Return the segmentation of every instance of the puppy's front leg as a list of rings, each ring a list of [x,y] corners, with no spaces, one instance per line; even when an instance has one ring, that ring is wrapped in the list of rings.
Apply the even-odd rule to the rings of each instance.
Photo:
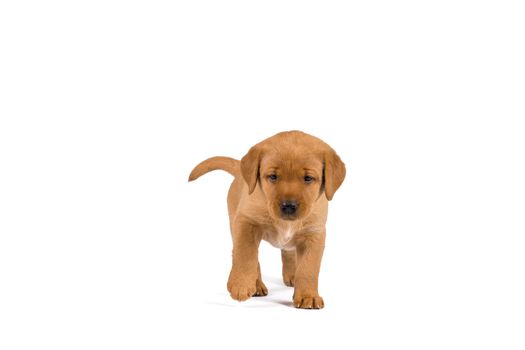
[[[294,304],[297,308],[314,309],[320,309],[324,307],[324,302],[318,293],[318,278],[322,256],[324,250],[325,236],[325,231],[316,233],[306,234],[300,239],[296,249],[297,251],[297,268],[295,276],[295,286],[293,300]]]
[[[244,301],[253,296],[257,292],[256,283],[258,276],[258,249],[261,239],[261,235],[255,226],[246,222],[240,221],[235,223],[232,228],[233,245],[232,262],[232,267],[227,286],[229,292],[232,298],[239,301]]]

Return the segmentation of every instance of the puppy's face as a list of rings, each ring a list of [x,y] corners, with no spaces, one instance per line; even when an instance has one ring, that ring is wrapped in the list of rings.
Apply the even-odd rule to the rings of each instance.
[[[241,172],[248,186],[249,194],[253,192],[258,184],[266,199],[268,211],[274,219],[291,220],[302,219],[310,214],[313,204],[324,193],[329,201],[341,184],[345,176],[345,166],[333,149],[319,139],[301,132],[293,131],[278,134],[252,147],[248,153],[241,161]]]
[[[314,156],[297,158],[293,157],[287,157],[282,154],[276,153],[273,154],[269,153],[261,161],[259,172],[259,179],[261,188],[267,200],[268,209],[272,217],[287,220],[301,219],[310,213],[312,205],[319,197],[322,193],[321,189],[323,181],[323,164],[321,160]]]

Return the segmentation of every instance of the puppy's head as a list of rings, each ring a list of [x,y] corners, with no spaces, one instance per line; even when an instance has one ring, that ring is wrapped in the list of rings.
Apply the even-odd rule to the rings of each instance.
[[[301,219],[309,215],[313,204],[323,193],[330,201],[345,178],[345,168],[344,164],[332,148],[316,137],[297,131],[291,131],[278,134],[254,146],[241,160],[241,173],[247,184],[250,195],[258,185],[266,198],[269,214],[276,219],[291,220]]]

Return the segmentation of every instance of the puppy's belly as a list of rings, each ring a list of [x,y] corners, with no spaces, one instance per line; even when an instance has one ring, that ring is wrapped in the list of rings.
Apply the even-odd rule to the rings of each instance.
[[[295,250],[294,238],[295,232],[292,228],[287,228],[282,230],[269,230],[264,233],[262,238],[268,242],[273,246],[280,249],[289,250]]]

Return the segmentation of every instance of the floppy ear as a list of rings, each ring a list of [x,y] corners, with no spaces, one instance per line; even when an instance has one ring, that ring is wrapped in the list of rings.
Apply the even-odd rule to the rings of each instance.
[[[326,198],[331,201],[335,193],[342,183],[345,177],[346,173],[345,165],[338,156],[333,149],[329,149],[325,154],[324,163],[324,169],[323,173],[324,181],[324,187]]]
[[[260,146],[259,148],[257,145],[252,147],[249,151],[241,160],[240,166],[241,168],[241,173],[244,179],[248,185],[249,193],[250,194],[254,191],[259,175],[259,167],[261,155]]]

